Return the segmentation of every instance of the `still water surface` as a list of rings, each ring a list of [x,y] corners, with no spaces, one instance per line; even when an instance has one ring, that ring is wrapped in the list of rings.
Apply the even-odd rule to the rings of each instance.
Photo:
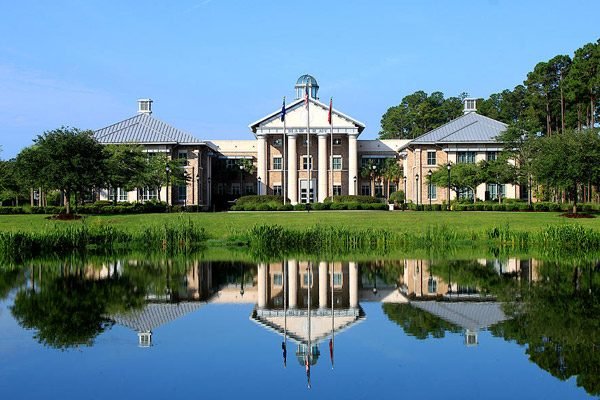
[[[467,399],[491,398],[570,399],[594,397],[600,393],[599,271],[595,261],[575,265],[526,259],[455,260],[451,261],[407,260],[360,262],[289,261],[270,263],[213,262],[184,259],[143,260],[122,258],[80,262],[59,262],[31,265],[0,272],[0,394],[7,399],[203,398],[369,398],[380,396]]]

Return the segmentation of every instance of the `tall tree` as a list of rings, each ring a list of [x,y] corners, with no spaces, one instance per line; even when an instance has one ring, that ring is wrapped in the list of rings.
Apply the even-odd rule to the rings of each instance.
[[[106,153],[102,145],[94,139],[92,131],[82,131],[78,129],[62,127],[45,133],[37,137],[32,148],[23,150],[19,156],[21,160],[20,164],[24,171],[32,174],[31,181],[42,183],[45,187],[62,191],[65,196],[65,206],[67,214],[71,213],[70,203],[71,195],[76,193],[80,194],[87,190],[101,186],[105,183],[106,169]]]
[[[404,97],[399,105],[390,107],[382,117],[381,124],[380,138],[385,139],[399,138],[400,139],[412,139],[440,126],[445,123],[461,115],[462,109],[462,100],[468,95],[464,93],[457,97],[452,97],[445,99],[442,92],[434,92],[429,95],[423,91],[417,91]]]
[[[580,186],[598,180],[600,174],[600,136],[593,130],[576,131],[567,130],[563,134],[550,137],[544,137],[539,140],[539,151],[532,163],[534,173],[540,181],[545,182],[552,186],[565,190],[570,193],[573,200],[573,213],[577,213],[577,203]]]
[[[107,182],[110,187],[114,189],[114,196],[113,201],[116,202],[117,188],[128,190],[135,188],[135,183],[141,179],[146,167],[146,158],[140,146],[134,145],[107,145],[105,148],[107,152]]]

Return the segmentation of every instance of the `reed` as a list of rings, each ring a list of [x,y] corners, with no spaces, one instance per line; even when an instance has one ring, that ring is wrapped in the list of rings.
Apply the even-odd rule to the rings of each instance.
[[[127,231],[108,226],[91,226],[87,224],[75,225],[64,227],[52,227],[36,232],[0,232],[0,259],[6,261],[22,260],[36,257],[46,254],[55,254],[62,255],[74,252],[83,252],[90,251],[111,252],[119,249],[163,251],[171,254],[181,252],[188,252],[200,246],[208,239],[204,229],[191,221],[180,220],[176,223],[166,224],[162,226],[152,226],[134,231]]]

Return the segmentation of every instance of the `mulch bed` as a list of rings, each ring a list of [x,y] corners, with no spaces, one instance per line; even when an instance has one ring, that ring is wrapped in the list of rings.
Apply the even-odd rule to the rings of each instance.
[[[564,213],[559,215],[562,217],[571,218],[595,218],[596,216],[591,214],[581,213],[574,214],[572,213]]]

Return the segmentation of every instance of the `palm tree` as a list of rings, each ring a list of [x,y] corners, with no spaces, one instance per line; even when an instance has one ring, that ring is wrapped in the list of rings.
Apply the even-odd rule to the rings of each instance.
[[[386,190],[387,195],[386,197],[389,201],[390,189],[390,182],[396,183],[396,191],[399,187],[399,182],[403,175],[403,170],[402,166],[398,163],[396,159],[392,158],[387,158],[384,163],[382,174],[387,183]]]

